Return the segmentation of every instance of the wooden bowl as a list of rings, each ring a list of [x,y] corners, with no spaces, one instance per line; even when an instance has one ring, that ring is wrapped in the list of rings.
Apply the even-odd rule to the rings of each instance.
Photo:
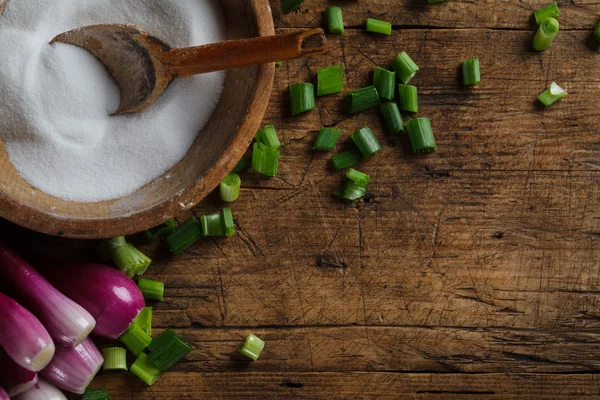
[[[116,200],[93,203],[82,203],[63,200],[39,191],[24,180],[11,164],[3,144],[0,139],[0,216],[30,229],[54,235],[78,238],[106,238],[139,232],[159,224],[193,206],[210,193],[238,162],[251,142],[261,122],[270,98],[274,75],[274,64],[228,71],[221,99],[211,119],[197,138],[184,158],[162,176],[131,194]],[[271,35],[275,33],[268,0],[220,0],[227,22],[229,39]]]

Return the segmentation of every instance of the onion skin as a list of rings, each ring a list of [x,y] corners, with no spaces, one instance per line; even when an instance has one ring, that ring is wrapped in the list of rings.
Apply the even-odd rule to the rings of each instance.
[[[96,326],[92,334],[105,338],[114,339],[119,338],[137,317],[145,305],[145,300],[138,286],[126,275],[114,268],[100,264],[84,263],[42,263],[40,270],[49,281],[63,293],[87,310],[96,320]]]
[[[66,391],[78,394],[83,394],[100,369],[104,360],[100,352],[94,344],[91,339],[87,338],[74,348],[66,347],[58,347],[54,357],[45,369],[39,373],[52,384]]]
[[[53,385],[43,379],[40,379],[38,384],[29,390],[21,394],[14,399],[16,400],[67,400],[67,397],[57,388]]]
[[[48,332],[36,317],[13,299],[0,293],[0,345],[6,352],[11,359],[18,365],[30,371],[37,372],[46,366],[55,352],[55,346]]]
[[[48,282],[43,276],[18,254],[0,240],[0,278],[10,289],[15,291],[25,307],[38,317],[50,335],[56,342],[65,346],[75,346],[88,336],[95,326],[95,320],[85,309],[63,294]]]
[[[37,373],[26,369],[15,363],[4,350],[0,347],[0,385],[7,393],[9,397],[13,397],[30,389],[38,383],[38,378]]]

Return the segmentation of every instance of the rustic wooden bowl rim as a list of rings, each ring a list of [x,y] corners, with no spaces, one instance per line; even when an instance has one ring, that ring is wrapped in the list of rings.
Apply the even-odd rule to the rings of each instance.
[[[258,129],[268,105],[273,84],[275,69],[273,63],[257,66],[256,81],[254,95],[249,105],[247,116],[242,122],[237,132],[214,164],[195,182],[179,193],[173,193],[173,197],[153,207],[121,217],[96,219],[71,219],[34,209],[18,202],[5,193],[0,192],[0,216],[29,229],[52,235],[76,238],[98,239],[136,233],[154,227],[194,206],[208,195],[233,168],[243,155]],[[243,0],[250,2],[256,13],[256,27],[258,36],[266,36],[275,34],[272,15],[268,0]]]

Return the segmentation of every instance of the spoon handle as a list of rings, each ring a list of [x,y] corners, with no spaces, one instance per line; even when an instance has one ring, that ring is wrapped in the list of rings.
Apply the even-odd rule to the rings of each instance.
[[[172,49],[165,53],[162,62],[171,68],[174,73],[179,77],[262,64],[271,62],[282,61],[328,53],[327,39],[323,30],[318,28],[298,32],[262,37],[229,41],[188,48]]]

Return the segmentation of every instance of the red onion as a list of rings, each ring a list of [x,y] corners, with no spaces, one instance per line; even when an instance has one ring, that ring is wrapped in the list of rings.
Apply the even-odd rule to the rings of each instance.
[[[14,398],[16,400],[67,400],[67,397],[57,388],[43,379],[40,379],[38,384],[29,390],[20,395]]]

